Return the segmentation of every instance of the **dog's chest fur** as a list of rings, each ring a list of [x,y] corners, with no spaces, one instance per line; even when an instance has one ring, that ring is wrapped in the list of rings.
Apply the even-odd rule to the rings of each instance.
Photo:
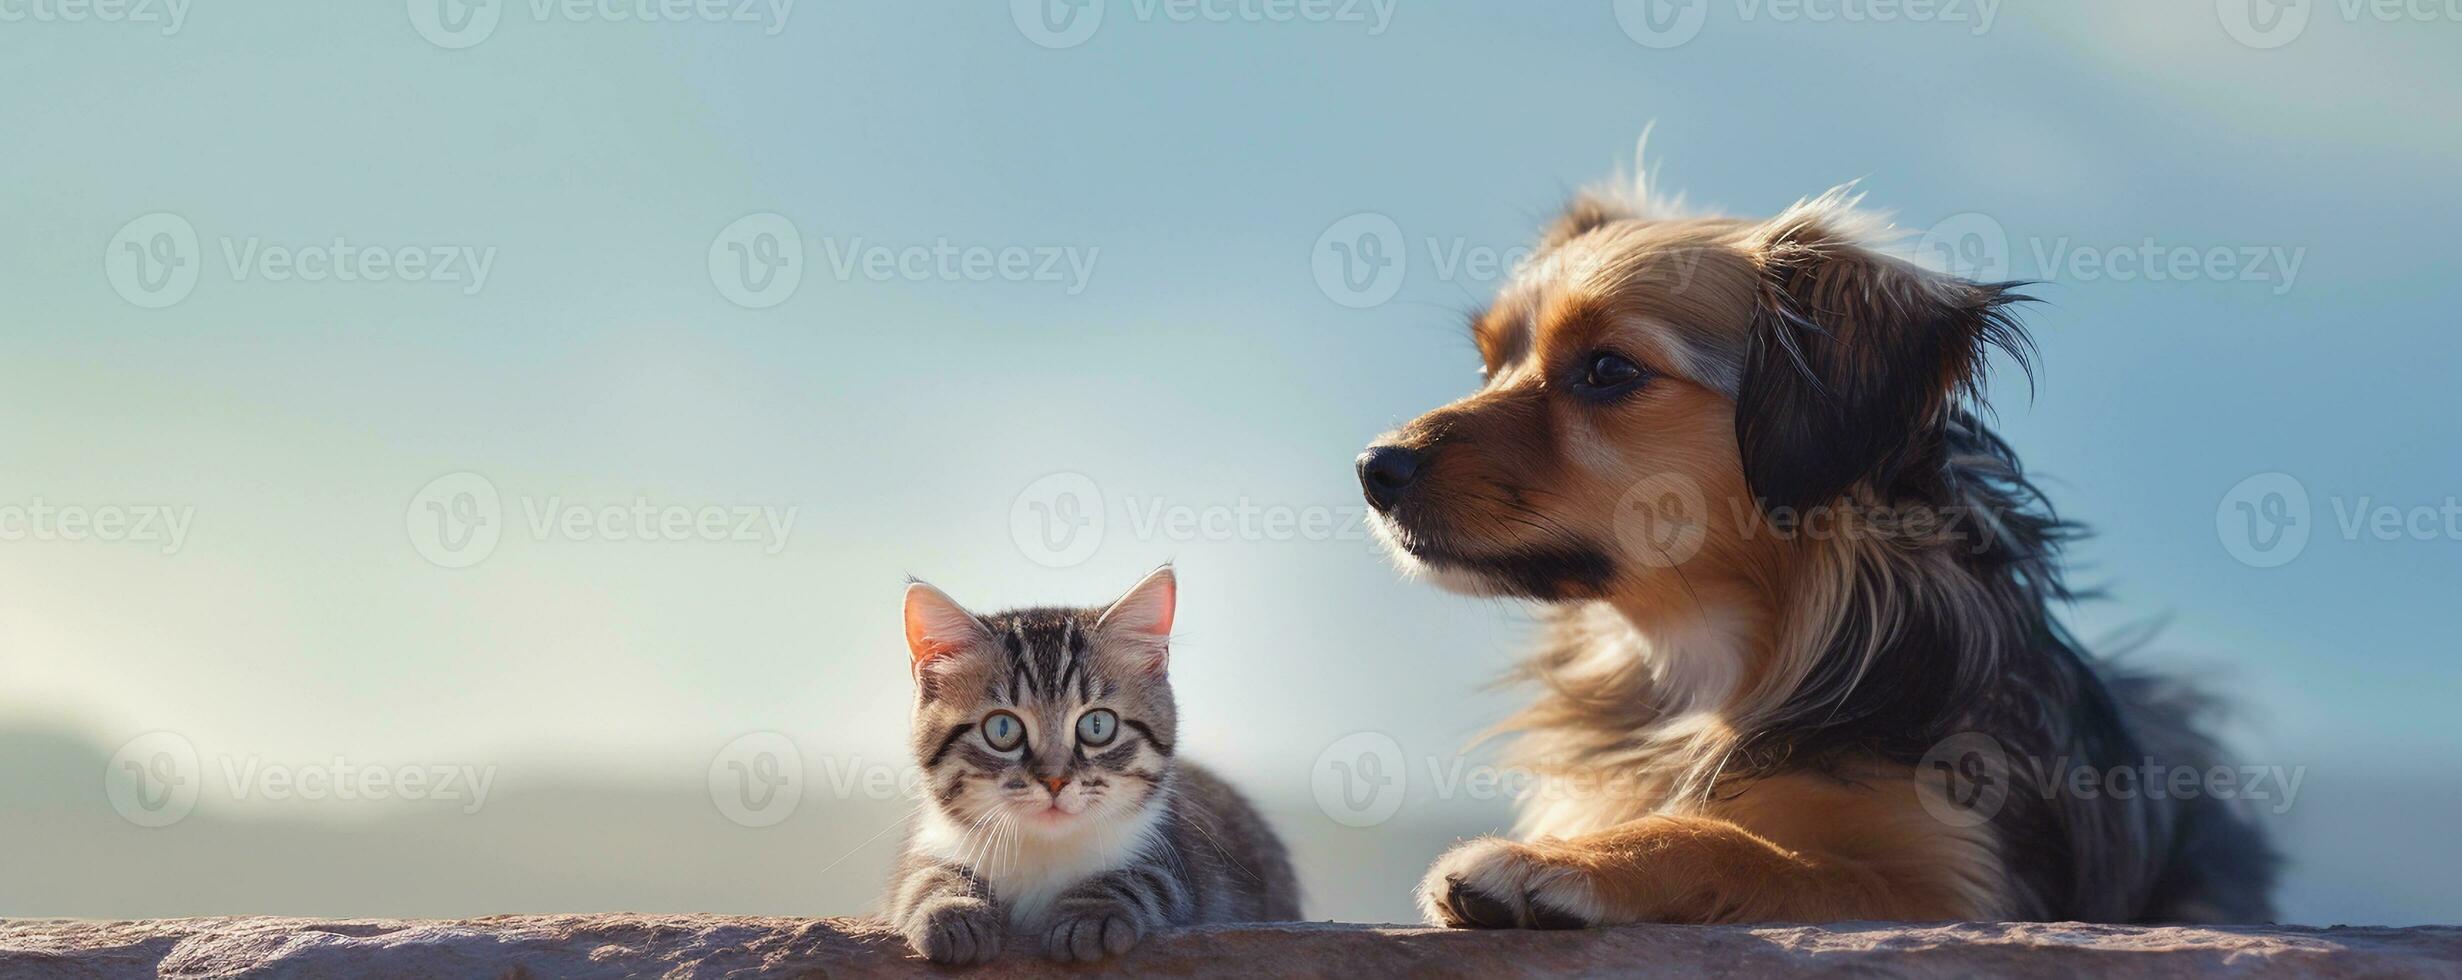
[[[1682,792],[1685,775],[1733,745],[1736,733],[1750,721],[1741,717],[1752,671],[1749,617],[1718,606],[1644,630],[1604,603],[1587,603],[1555,614],[1539,649],[1524,666],[1546,693],[1513,722],[1520,731],[1512,752],[1515,762],[1539,774],[1538,785],[1519,814],[1517,830],[1525,836],[1571,836],[1599,831],[1645,814],[1684,810],[1690,799]]]

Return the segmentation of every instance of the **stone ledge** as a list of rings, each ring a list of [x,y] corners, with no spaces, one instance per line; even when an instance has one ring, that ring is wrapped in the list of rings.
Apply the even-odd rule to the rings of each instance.
[[[2058,923],[1713,927],[1637,926],[1575,932],[1474,932],[1328,923],[1190,929],[1152,938],[1123,960],[1095,969],[1056,968],[1015,948],[986,976],[1082,976],[1100,973],[1245,976],[1760,975],[1792,971],[1938,977],[1989,975],[2151,977],[2220,972],[2315,976],[2462,976],[2462,928],[2134,927]],[[954,974],[910,957],[901,940],[877,920],[688,915],[512,915],[463,920],[318,919],[242,917],[126,921],[0,920],[0,976],[54,978],[177,977],[787,977],[839,975],[944,976]]]

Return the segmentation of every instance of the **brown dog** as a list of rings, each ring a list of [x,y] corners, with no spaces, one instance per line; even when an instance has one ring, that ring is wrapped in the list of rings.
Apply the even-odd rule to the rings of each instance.
[[[2275,862],[2258,830],[2217,798],[2083,793],[2068,778],[2141,764],[2211,768],[2215,747],[2195,729],[2204,702],[2182,687],[2118,672],[2086,655],[2049,609],[2068,598],[2054,559],[2066,532],[1976,413],[1988,352],[2026,355],[2011,285],[1974,283],[1894,258],[1870,244],[1885,227],[1837,190],[1764,221],[1670,215],[1640,192],[1579,197],[1472,328],[1486,371],[1482,388],[1387,435],[1359,459],[1361,483],[1397,561],[1453,590],[1546,601],[1549,636],[1521,670],[1539,698],[1512,721],[1515,761],[1541,775],[1520,816],[1520,840],[1478,839],[1455,847],[1426,876],[1420,901],[1431,921],[1459,927],[1562,927],[1604,923],[1883,919],[2265,920]]]

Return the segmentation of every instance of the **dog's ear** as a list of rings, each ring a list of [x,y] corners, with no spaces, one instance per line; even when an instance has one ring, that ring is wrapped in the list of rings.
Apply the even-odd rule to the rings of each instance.
[[[1586,191],[1578,194],[1567,203],[1562,213],[1541,232],[1539,243],[1540,250],[1552,249],[1586,233],[1616,221],[1639,217],[1638,213],[1628,204],[1600,193]]]
[[[1885,494],[1921,491],[1908,481],[1935,469],[1948,414],[1963,398],[1979,399],[1987,352],[1998,347],[2025,365],[2028,341],[2006,307],[2029,298],[2010,291],[2015,283],[1979,284],[1890,257],[1863,245],[1879,222],[1853,211],[1854,198],[1837,191],[1797,206],[1751,231],[1744,244],[1764,275],[1737,402],[1736,431],[1746,482],[1765,510],[1798,512],[1828,503],[1866,481]]]
[[[1652,127],[1645,127],[1638,141],[1630,171],[1621,168],[1607,180],[1577,193],[1565,206],[1561,214],[1541,232],[1539,246],[1543,252],[1613,222],[1630,220],[1655,221],[1686,217],[1686,209],[1681,196],[1663,196],[1654,191],[1655,180],[1645,165]]]

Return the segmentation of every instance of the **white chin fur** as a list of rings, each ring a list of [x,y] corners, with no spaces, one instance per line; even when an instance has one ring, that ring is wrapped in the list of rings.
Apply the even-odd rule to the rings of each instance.
[[[1413,554],[1402,540],[1406,534],[1381,515],[1374,515],[1370,523],[1376,536],[1396,568],[1407,577],[1426,581],[1444,591],[1472,597],[1490,597],[1511,596],[1516,594],[1488,576],[1471,570],[1435,566]]]

